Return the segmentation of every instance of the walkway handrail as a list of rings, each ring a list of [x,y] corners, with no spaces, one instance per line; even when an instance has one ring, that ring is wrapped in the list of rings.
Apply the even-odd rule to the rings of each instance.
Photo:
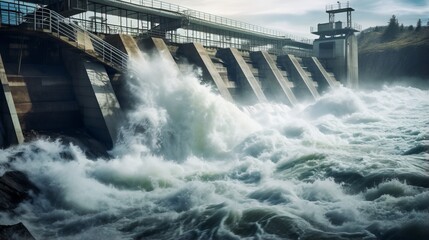
[[[182,13],[193,19],[207,22],[219,25],[227,26],[256,33],[261,33],[263,34],[280,38],[291,39],[298,42],[309,43],[311,42],[311,40],[299,37],[279,31],[274,30],[251,24],[211,14],[199,11],[184,7],[174,4],[164,2],[157,0],[118,0],[116,1],[157,9],[173,12]]]
[[[2,17],[2,24],[15,25],[25,25],[27,29],[38,31],[47,32],[58,38],[69,41],[75,42],[77,47],[100,60],[110,66],[122,71],[126,70],[129,58],[128,55],[113,46],[100,38],[96,35],[88,31],[84,28],[76,24],[71,19],[66,18],[54,11],[46,8],[41,7],[24,5],[10,2],[0,1],[0,9]],[[81,45],[80,46],[78,36],[79,34],[88,36],[93,48],[94,49],[85,49],[85,44]]]
[[[326,11],[330,11],[342,9],[346,8],[350,8],[350,4],[349,1],[345,2],[342,2],[338,1],[337,4],[332,4],[326,5]]]

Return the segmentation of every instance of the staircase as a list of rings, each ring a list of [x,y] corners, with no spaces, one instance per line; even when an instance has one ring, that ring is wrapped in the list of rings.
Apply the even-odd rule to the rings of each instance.
[[[225,62],[216,56],[216,50],[214,49],[206,48],[206,50],[216,68],[216,69],[221,77],[232,96],[235,99],[237,94],[236,90],[237,86],[235,82],[230,79],[234,79],[229,77],[228,70]]]
[[[126,70],[129,59],[127,54],[124,53],[95,35],[75,23],[54,11],[47,8],[41,7],[24,5],[13,2],[0,1],[1,23],[2,27],[18,27],[23,29],[46,33],[55,38],[85,53],[89,56],[121,72]]]
[[[249,52],[243,52],[241,53],[243,57],[243,58],[250,69],[253,75],[261,87],[261,88],[265,93],[266,86],[265,86],[261,83],[264,82],[264,76],[261,75],[257,65],[252,61],[250,57]]]
[[[278,63],[277,60],[277,55],[271,54],[270,55],[271,57],[275,63],[280,72],[283,77],[283,78],[287,80],[286,82],[289,88],[293,89],[295,87],[293,82],[289,81],[289,80],[291,77],[288,73],[285,67]]]
[[[299,57],[295,57],[301,67],[304,71],[308,78],[313,84],[316,89],[318,86],[318,82],[313,78],[313,74],[312,73],[308,68],[306,64],[304,64],[303,59],[304,58]]]
[[[314,79],[318,81],[318,86],[320,91],[324,91],[330,88],[335,88],[341,85],[340,84],[336,79],[335,76],[332,72],[328,72],[323,66],[321,62],[315,57],[305,57],[307,58],[303,58],[303,64],[307,67],[309,71],[311,71],[313,78]]]
[[[292,77],[290,78],[293,82],[295,95],[298,96],[303,96],[305,99],[308,94],[314,99],[316,99],[320,97],[317,89],[318,83],[314,81],[312,74],[308,71],[307,67],[303,65],[302,58],[296,57],[290,54],[282,56],[277,57],[277,64],[281,66],[282,70],[286,70],[288,74]]]

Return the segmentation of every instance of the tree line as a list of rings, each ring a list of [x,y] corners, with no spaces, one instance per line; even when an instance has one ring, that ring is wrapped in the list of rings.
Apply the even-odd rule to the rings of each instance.
[[[399,25],[398,18],[394,15],[393,14],[389,21],[387,26],[383,33],[382,38],[385,41],[387,41],[395,39],[400,32],[405,30],[405,28],[403,24]],[[421,30],[422,28],[422,23],[421,19],[418,19],[415,29],[413,25],[407,26],[407,30],[411,31],[415,31],[417,32]],[[428,28],[429,26],[429,19],[426,25]],[[379,29],[375,29],[376,32]]]

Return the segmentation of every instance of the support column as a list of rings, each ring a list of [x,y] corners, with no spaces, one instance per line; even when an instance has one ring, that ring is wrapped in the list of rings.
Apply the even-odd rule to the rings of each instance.
[[[1,82],[0,91],[0,105],[1,109],[0,124],[1,125],[0,132],[0,147],[3,147],[15,144],[20,144],[24,142],[24,138],[20,124],[12,95],[10,89],[5,69],[1,55],[0,56],[0,78]]]
[[[307,89],[313,98],[316,99],[320,97],[315,85],[311,79],[310,79],[305,71],[302,67],[298,60],[294,55],[288,54],[287,55],[281,56],[279,58],[279,63],[288,69],[288,70],[292,75],[292,77],[296,80],[294,80],[296,88]]]
[[[88,34],[88,33],[78,30],[76,34],[76,41],[78,45],[79,48],[89,52],[95,52],[94,47],[90,38]]]
[[[346,48],[347,74],[347,86],[350,88],[354,89],[358,89],[359,85],[358,66],[358,46],[357,39],[355,35],[350,35],[352,36],[347,37],[346,42]]]
[[[263,92],[259,83],[254,76],[251,71],[249,67],[243,58],[240,54],[237,49],[233,48],[222,49],[218,50],[217,55],[220,58],[228,64],[228,70],[234,73],[235,79],[234,79],[243,90],[244,93],[250,93],[249,97],[254,99],[244,99],[244,102],[249,103],[262,102],[266,102],[267,100]],[[247,98],[247,96],[243,96],[241,97]]]
[[[186,57],[189,61],[201,68],[203,72],[203,79],[206,80],[206,79],[212,82],[216,85],[218,90],[222,97],[229,101],[233,101],[232,97],[224,81],[220,75],[207,52],[202,44],[198,43],[190,43],[186,44],[182,44],[179,48],[178,52],[182,55]]]
[[[305,62],[312,71],[314,77],[317,77],[317,81],[320,88],[320,86],[324,86],[324,89],[328,87],[331,88],[335,88],[339,86],[339,82],[334,77],[329,74],[320,62],[317,57],[310,57],[305,59]]]
[[[83,119],[84,125],[88,132],[92,134],[96,139],[105,144],[106,148],[112,148],[117,139],[117,133],[119,124],[124,118],[123,113],[110,82],[109,78],[103,65],[86,59],[80,55],[70,52],[64,52],[65,64],[73,79],[73,84]]]
[[[171,64],[171,66],[174,66],[178,68],[178,67],[168,47],[165,43],[163,39],[161,38],[149,37],[151,38],[143,39],[141,43],[143,48],[148,50],[152,50],[156,54]]]
[[[131,59],[135,61],[140,61],[138,60],[143,59],[143,55],[135,40],[131,35],[121,34],[114,34],[116,35],[112,35],[106,36],[105,42],[106,41],[115,47],[127,54],[130,58]]]
[[[298,104],[295,96],[290,88],[289,80],[284,77],[281,73],[274,61],[269,54],[265,51],[259,51],[257,52],[252,52],[250,55],[253,61],[255,61],[258,65],[259,72],[264,75],[267,82],[268,87],[276,99],[284,102],[284,100],[292,106]]]

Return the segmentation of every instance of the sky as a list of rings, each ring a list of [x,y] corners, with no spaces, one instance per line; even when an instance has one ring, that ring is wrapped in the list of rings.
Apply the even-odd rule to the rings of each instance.
[[[236,20],[242,21],[291,34],[303,37],[312,38],[317,38],[310,33],[310,26],[317,27],[317,23],[324,23],[328,22],[328,15],[325,11],[326,5],[336,4],[338,1],[330,0],[224,0],[163,0],[163,1],[175,4],[196,10],[226,17]],[[381,26],[386,25],[392,15],[396,15],[400,24],[404,24],[404,26],[415,25],[420,17],[424,26],[429,20],[429,0],[356,0],[354,1],[349,1],[351,6],[356,10],[352,14],[352,22],[360,25],[364,29],[375,26]],[[337,15],[335,20],[346,22],[346,13]]]

